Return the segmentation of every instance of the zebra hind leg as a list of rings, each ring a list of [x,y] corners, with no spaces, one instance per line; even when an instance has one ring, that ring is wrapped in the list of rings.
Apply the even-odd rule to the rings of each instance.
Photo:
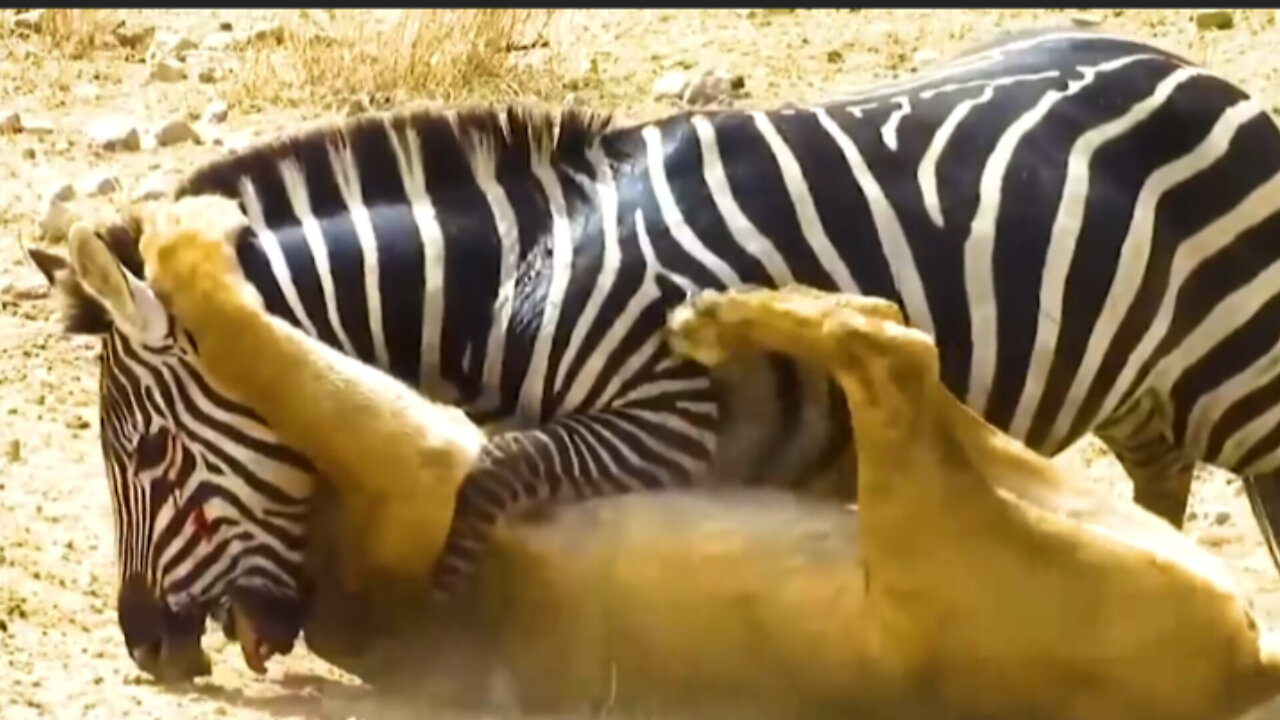
[[[708,463],[714,441],[714,411],[701,421],[679,410],[627,407],[562,417],[533,430],[508,432],[491,438],[457,491],[451,524],[431,572],[429,594],[432,602],[445,603],[459,597],[473,578],[500,519],[550,502],[571,501],[688,484],[693,470]]]

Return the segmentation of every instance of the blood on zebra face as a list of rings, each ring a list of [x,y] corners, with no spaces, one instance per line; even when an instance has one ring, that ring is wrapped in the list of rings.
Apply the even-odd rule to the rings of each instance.
[[[130,655],[142,670],[162,680],[182,680],[208,671],[207,660],[197,661],[205,620],[210,614],[221,615],[227,636],[240,640],[247,664],[259,672],[268,656],[290,652],[300,627],[307,593],[301,579],[307,505],[313,486],[313,470],[304,458],[279,443],[272,431],[247,407],[219,392],[202,376],[193,345],[142,280],[135,228],[113,226],[100,235],[79,224],[69,236],[70,256],[34,249],[28,253],[55,291],[65,332],[100,336],[100,432],[115,524],[119,621]]]

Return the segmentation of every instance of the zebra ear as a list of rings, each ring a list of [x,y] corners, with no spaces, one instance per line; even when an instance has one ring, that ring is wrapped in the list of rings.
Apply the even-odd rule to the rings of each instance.
[[[130,273],[111,251],[103,240],[84,222],[76,222],[68,233],[70,267],[76,279],[86,293],[100,304],[120,331],[145,342],[159,342],[168,333],[168,316],[162,304],[148,285]]]

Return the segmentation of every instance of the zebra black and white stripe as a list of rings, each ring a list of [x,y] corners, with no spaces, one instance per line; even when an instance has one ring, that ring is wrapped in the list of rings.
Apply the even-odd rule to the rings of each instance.
[[[891,298],[938,341],[944,382],[990,421],[1049,455],[1093,430],[1114,450],[1134,481],[1139,502],[1180,524],[1196,460],[1212,463],[1259,481],[1280,467],[1280,244],[1269,239],[1280,223],[1280,134],[1270,116],[1239,88],[1159,49],[1129,40],[1075,31],[1022,34],[968,53],[934,71],[817,106],[680,113],[642,125],[614,128],[594,114],[513,109],[419,110],[351,119],[217,161],[189,176],[180,193],[221,193],[241,199],[255,239],[240,246],[240,262],[274,314],[500,429],[465,485],[435,580],[446,593],[464,578],[499,515],[525,503],[678,485],[702,475],[722,422],[755,428],[755,453],[738,466],[760,465],[794,442],[807,448],[791,470],[833,462],[849,436],[841,397],[784,362],[719,396],[704,368],[673,358],[661,338],[667,311],[700,289],[793,283]],[[137,428],[169,423],[181,433],[201,419],[135,404],[144,420],[104,425],[108,459],[137,443]],[[179,537],[117,499],[117,511],[137,542]],[[127,375],[107,359],[103,406],[148,371],[130,362]],[[233,491],[251,515],[268,500],[255,483],[243,482]],[[239,439],[202,423],[220,447],[241,457],[258,454]],[[215,588],[211,577],[155,580],[159,587]],[[147,382],[181,386],[188,376],[156,369]],[[733,404],[737,392],[767,399],[769,413],[750,402]],[[150,558],[179,550],[120,548]],[[1273,511],[1257,491],[1254,506],[1265,517]],[[109,342],[138,344],[117,329]],[[223,474],[199,479],[231,487]]]

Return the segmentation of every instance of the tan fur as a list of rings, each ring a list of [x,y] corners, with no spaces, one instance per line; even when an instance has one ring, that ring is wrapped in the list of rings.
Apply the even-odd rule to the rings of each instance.
[[[944,704],[984,715],[1042,717],[1046,706],[1070,718],[1226,718],[1280,689],[1280,668],[1260,658],[1259,637],[1240,594],[1218,562],[1171,526],[1134,505],[1063,476],[1056,466],[990,425],[954,397],[939,380],[937,351],[928,334],[906,327],[896,306],[882,299],[834,295],[797,287],[778,290],[706,295],[672,314],[672,346],[711,364],[740,351],[783,351],[829,368],[846,392],[859,444],[861,532],[868,570],[868,611],[877,620],[863,639],[871,653],[897,669],[904,685],[938,695]]]
[[[710,364],[761,350],[781,351],[830,370],[847,392],[859,441],[860,513],[779,493],[737,489],[638,494],[564,507],[504,527],[482,572],[477,606],[526,702],[560,710],[588,700],[611,700],[618,709],[686,710],[733,703],[771,717],[849,717],[857,709],[874,717],[1099,720],[1225,720],[1280,689],[1275,653],[1263,650],[1240,597],[1216,562],[1168,525],[1060,474],[1053,464],[992,428],[954,399],[939,382],[936,348],[886,301],[795,289],[705,295],[672,315],[672,345]],[[309,646],[342,656],[341,638],[373,627],[419,647],[423,641],[383,615],[392,594],[420,592],[452,507],[452,494],[483,437],[459,412],[429,402],[410,389],[268,316],[231,261],[229,243],[241,218],[233,203],[196,196],[159,209],[145,221],[141,249],[152,285],[198,342],[202,364],[221,389],[249,404],[335,483],[339,520],[313,539],[313,553],[348,553],[348,589],[334,589],[321,569],[319,602],[329,614],[307,626]],[[421,653],[453,658],[459,648],[425,645]]]

